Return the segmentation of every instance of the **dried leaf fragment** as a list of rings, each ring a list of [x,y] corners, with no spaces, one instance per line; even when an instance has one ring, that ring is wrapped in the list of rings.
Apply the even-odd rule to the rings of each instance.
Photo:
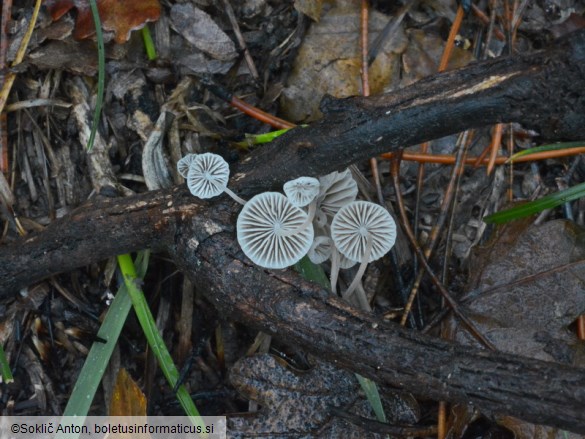
[[[175,4],[171,9],[170,15],[172,27],[181,35],[193,46],[215,59],[225,61],[234,59],[237,55],[235,44],[213,20],[207,13],[197,8],[189,2],[184,4]]]
[[[159,20],[161,11],[161,6],[158,0],[127,0],[123,1],[111,0],[96,0],[103,29],[114,32],[117,44],[124,44],[129,38],[130,32],[142,28],[147,22]],[[46,0],[44,3],[53,20],[57,20],[72,9],[76,8],[77,14],[76,23],[73,35],[77,39],[86,39],[95,33],[95,28],[88,0]]]
[[[294,4],[294,8],[298,11],[308,16],[313,20],[318,22],[323,8],[322,0],[295,0]]]
[[[126,370],[122,368],[118,374],[115,385],[110,406],[110,416],[146,416],[146,397],[139,387]]]

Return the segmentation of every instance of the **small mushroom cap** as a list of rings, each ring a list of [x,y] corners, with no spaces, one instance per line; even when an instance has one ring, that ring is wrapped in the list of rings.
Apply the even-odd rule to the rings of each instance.
[[[357,184],[353,178],[349,169],[342,172],[334,172],[319,178],[320,184],[320,192],[317,198],[318,207],[326,214],[331,218],[343,207],[354,201],[356,199],[358,192]]]
[[[277,192],[266,192],[257,195],[248,201],[244,206],[238,217],[237,224],[237,239],[243,251],[257,266],[273,269],[281,269],[292,265],[299,261],[310,249],[314,236],[312,224],[296,233],[287,236],[286,232],[300,227],[307,218],[307,214],[301,209],[295,206],[283,195]]]
[[[307,254],[310,260],[315,264],[320,264],[324,262],[329,259],[332,253],[332,249],[333,243],[329,237],[325,236],[316,236]]]
[[[189,167],[187,178],[187,184],[190,191],[194,196],[203,199],[211,198],[219,195],[224,191],[227,186],[229,175],[229,167],[226,161],[220,155],[209,153],[198,154],[193,160]]]
[[[188,174],[189,169],[191,165],[197,156],[197,154],[195,154],[189,153],[180,159],[177,163],[177,170],[182,177],[186,179]]]
[[[339,210],[333,219],[331,227],[331,236],[338,251],[352,261],[362,262],[366,252],[368,237],[372,240],[372,246],[368,263],[377,260],[389,251],[395,243],[396,235],[396,225],[393,219],[386,209],[374,203],[363,201],[356,201]]]
[[[313,201],[319,193],[320,183],[316,178],[308,177],[301,177],[294,180],[289,181],[284,184],[283,189],[286,195],[293,205],[297,207],[304,207]]]
[[[342,269],[348,269],[353,267],[359,262],[351,260],[342,254],[340,252],[339,263],[339,268]]]

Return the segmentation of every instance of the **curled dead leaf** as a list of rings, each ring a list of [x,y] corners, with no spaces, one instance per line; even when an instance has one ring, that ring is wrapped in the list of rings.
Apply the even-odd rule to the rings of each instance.
[[[128,0],[124,1],[110,0],[96,0],[103,29],[114,32],[116,44],[124,44],[129,38],[130,32],[142,28],[147,22],[159,20],[161,11],[161,6],[158,0]],[[53,20],[57,20],[72,9],[76,9],[77,13],[76,22],[73,36],[77,39],[86,39],[95,33],[95,28],[89,4],[87,0],[45,0],[45,5]]]

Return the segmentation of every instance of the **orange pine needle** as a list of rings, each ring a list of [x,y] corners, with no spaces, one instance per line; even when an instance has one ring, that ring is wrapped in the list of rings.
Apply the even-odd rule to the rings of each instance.
[[[446,70],[454,45],[455,39],[460,29],[462,21],[464,16],[464,12],[462,6],[458,6],[457,13],[455,19],[450,29],[450,32],[442,56],[438,69],[438,72],[442,72]]]
[[[489,160],[487,166],[487,175],[491,175],[495,166],[495,163],[500,146],[502,137],[503,128],[503,124],[500,123],[495,125],[492,132],[492,138],[490,146],[490,155]]]
[[[563,150],[549,151],[541,152],[519,157],[514,160],[515,163],[535,161],[576,155],[585,153],[585,146],[583,147],[571,148]],[[426,163],[451,164],[455,164],[455,156],[446,154],[432,154],[411,152],[403,151],[402,160],[414,161]],[[478,160],[478,157],[467,157],[464,163],[475,166],[482,165],[487,165],[488,161],[485,158]],[[500,156],[495,158],[495,164],[505,164],[510,157]],[[387,160],[392,159],[394,153],[383,153],[380,157]]]
[[[232,95],[230,104],[244,113],[254,118],[270,125],[275,128],[280,129],[292,128],[297,125],[272,115],[261,110]]]
[[[580,315],[577,320],[577,335],[580,341],[581,340],[585,340],[585,315]]]

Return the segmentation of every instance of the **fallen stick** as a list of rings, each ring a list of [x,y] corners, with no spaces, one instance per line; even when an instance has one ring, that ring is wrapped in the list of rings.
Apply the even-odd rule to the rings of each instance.
[[[182,187],[125,198],[92,201],[34,235],[0,248],[0,297],[4,297],[39,280],[117,254],[148,248],[169,251],[176,263],[220,310],[236,319],[298,345],[324,359],[375,380],[426,397],[450,401],[471,401],[487,413],[507,414],[585,434],[585,369],[464,347],[400,328],[354,309],[291,271],[271,272],[249,264],[235,241],[234,226],[239,207],[224,198],[211,202],[197,201]],[[302,175],[322,175],[373,155],[457,132],[463,129],[512,120],[538,130],[547,139],[585,139],[585,32],[577,32],[546,50],[534,54],[491,61],[433,77],[391,95],[326,102],[326,118],[310,127],[295,129],[249,156],[238,168],[231,185],[247,195],[278,187],[284,181]]]

